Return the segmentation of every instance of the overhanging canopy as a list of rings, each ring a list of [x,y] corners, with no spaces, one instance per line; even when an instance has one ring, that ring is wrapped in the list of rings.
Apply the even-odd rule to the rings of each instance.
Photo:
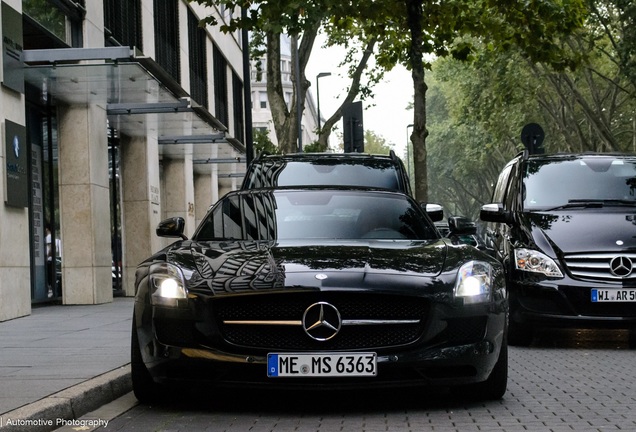
[[[43,50],[27,50],[23,51],[25,66],[25,81],[42,90],[43,95],[48,94],[55,100],[70,105],[98,104],[106,108],[110,128],[118,133],[132,137],[157,136],[161,155],[172,158],[180,158],[189,153],[196,160],[222,158],[235,159],[245,154],[245,146],[229,134],[227,128],[204,108],[191,99],[188,93],[152,59],[135,55],[130,47],[108,47],[104,48],[78,48]],[[235,177],[237,169],[233,164],[218,164],[218,171],[224,178]],[[194,164],[196,172],[210,172],[212,164]],[[210,146],[201,144],[213,144],[215,154],[211,154]],[[244,172],[244,167],[240,166],[237,171]]]

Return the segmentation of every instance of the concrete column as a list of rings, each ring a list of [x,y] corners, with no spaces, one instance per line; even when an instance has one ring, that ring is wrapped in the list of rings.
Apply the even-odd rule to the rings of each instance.
[[[192,158],[191,154],[185,154],[183,159],[164,159],[164,175],[166,188],[163,192],[165,197],[164,210],[166,217],[183,217],[185,220],[185,235],[189,237],[193,234],[196,227],[195,216],[194,180]]]
[[[109,196],[108,154],[106,127],[107,121],[105,108],[92,105],[84,106],[58,107],[59,167],[59,189],[62,250],[63,263],[62,272],[62,291],[64,304],[98,304],[112,301],[110,214]]]
[[[131,138],[123,136],[119,139],[121,144],[120,173],[122,180],[122,210],[123,290],[127,296],[134,296],[135,271],[138,264],[163,247],[163,240],[156,235],[156,228],[161,219],[158,143],[156,138],[136,137]]]
[[[194,178],[195,218],[195,224],[198,226],[206,214],[209,208],[214,202],[212,201],[213,193],[213,183],[211,174],[195,174]]]

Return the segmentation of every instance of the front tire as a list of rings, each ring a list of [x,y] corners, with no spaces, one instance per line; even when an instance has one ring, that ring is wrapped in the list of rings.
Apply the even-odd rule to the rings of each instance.
[[[490,375],[486,381],[477,385],[480,394],[487,400],[498,400],[502,398],[506,392],[507,388],[508,372],[508,342],[504,339],[497,362],[494,367]]]
[[[164,392],[163,386],[155,382],[145,365],[143,361],[140,345],[134,318],[133,322],[131,340],[131,376],[133,391],[136,398],[142,403],[150,403],[159,402],[163,398]]]
[[[456,391],[458,396],[476,400],[498,400],[502,398],[507,390],[508,372],[508,346],[505,339],[501,347],[498,359],[487,380],[483,382],[459,387]]]

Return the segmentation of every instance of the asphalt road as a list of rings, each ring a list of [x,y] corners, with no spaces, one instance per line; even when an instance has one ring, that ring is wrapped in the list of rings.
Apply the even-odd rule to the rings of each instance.
[[[530,348],[511,347],[508,392],[501,401],[487,402],[466,400],[456,395],[441,394],[432,390],[335,393],[319,394],[253,392],[224,395],[218,400],[217,395],[210,395],[194,400],[181,400],[177,394],[173,403],[158,406],[140,405],[129,395],[128,406],[122,409],[123,413],[109,421],[108,427],[95,429],[103,432],[116,431],[248,431],[252,432],[281,431],[329,432],[336,431],[559,431],[636,431],[636,351],[627,349],[627,333],[620,331],[552,331],[541,333]],[[92,417],[97,418],[102,414],[95,412]]]

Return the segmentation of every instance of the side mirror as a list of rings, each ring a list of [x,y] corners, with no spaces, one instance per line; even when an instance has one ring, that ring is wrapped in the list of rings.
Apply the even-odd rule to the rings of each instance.
[[[429,204],[421,203],[422,208],[425,210],[432,222],[437,222],[443,220],[443,207],[438,204]]]
[[[183,234],[185,226],[185,222],[184,218],[180,217],[174,217],[162,221],[157,225],[156,232],[157,236],[162,237],[167,237],[172,238],[177,237],[187,241],[187,237]]]
[[[511,217],[509,212],[505,211],[502,204],[498,203],[490,203],[482,206],[480,212],[480,219],[487,222],[493,222],[506,223],[510,222]]]

